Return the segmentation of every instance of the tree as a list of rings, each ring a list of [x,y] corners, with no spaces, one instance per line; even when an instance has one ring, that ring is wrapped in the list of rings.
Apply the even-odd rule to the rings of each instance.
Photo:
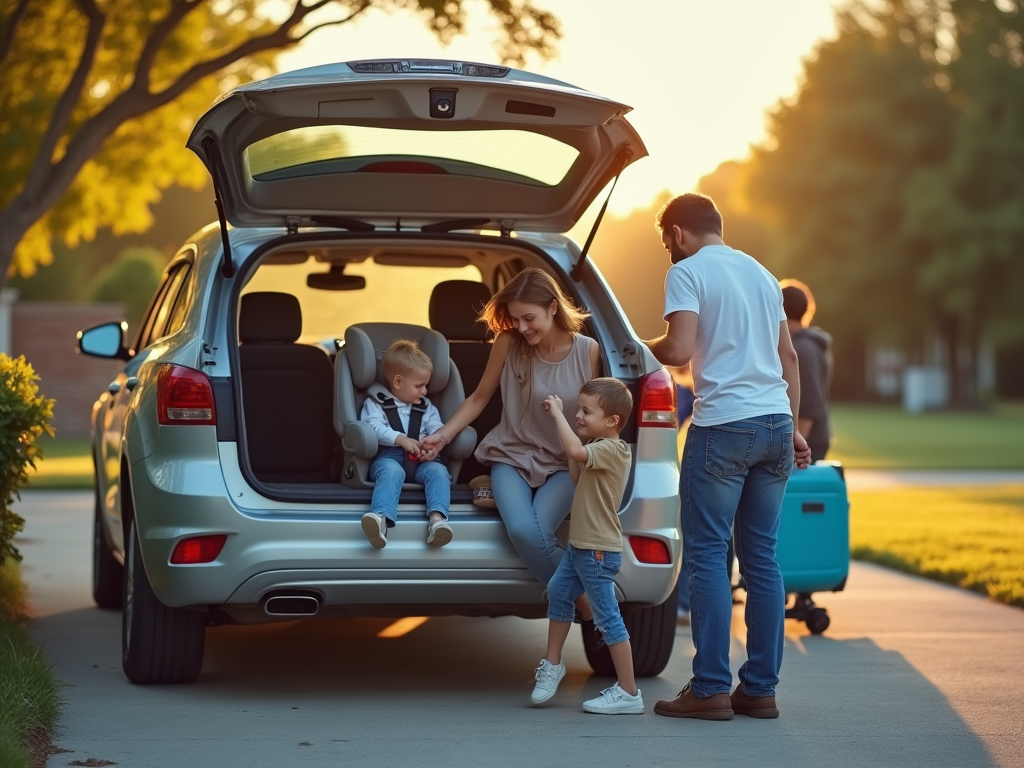
[[[122,302],[125,309],[125,318],[131,331],[135,331],[160,283],[162,272],[167,260],[160,252],[153,248],[137,247],[124,249],[117,257],[115,261],[99,272],[91,285],[90,300],[98,302]]]
[[[940,165],[920,171],[908,189],[908,214],[903,233],[915,249],[925,254],[917,278],[919,287],[932,303],[950,363],[954,402],[967,405],[975,399],[980,340],[985,336],[1007,346],[1024,340],[1024,49],[1024,15],[1017,4],[955,0],[950,3],[952,33],[944,42],[930,29],[921,41],[926,50],[949,62],[943,73],[955,114],[951,150]]]
[[[930,299],[916,279],[927,252],[908,241],[902,231],[907,217],[907,189],[920,171],[938,166],[951,151],[953,111],[947,95],[936,85],[934,66],[919,53],[916,19],[893,4],[882,8],[853,5],[838,14],[839,38],[822,43],[805,65],[804,81],[795,101],[780,104],[770,117],[770,140],[753,152],[747,187],[751,205],[777,232],[776,274],[803,279],[817,295],[820,322],[836,335],[837,378],[834,389],[839,396],[863,396],[865,350],[869,337],[914,345],[931,323]]]
[[[25,276],[52,259],[50,244],[55,236],[71,244],[93,237],[98,227],[109,226],[119,233],[141,231],[151,223],[149,207],[172,182],[197,188],[205,182],[205,169],[183,146],[193,122],[221,91],[270,73],[274,54],[327,27],[351,23],[373,9],[416,12],[443,43],[464,31],[467,17],[466,0],[0,0],[0,277],[15,271]],[[526,0],[484,0],[499,23],[497,49],[503,62],[521,63],[529,50],[548,57],[561,34],[557,19]]]

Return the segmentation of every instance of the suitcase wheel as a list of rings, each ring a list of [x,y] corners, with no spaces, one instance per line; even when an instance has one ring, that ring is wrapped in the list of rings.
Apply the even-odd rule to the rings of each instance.
[[[805,620],[806,625],[812,634],[818,635],[823,633],[830,626],[830,618],[825,609],[816,607],[810,610]]]

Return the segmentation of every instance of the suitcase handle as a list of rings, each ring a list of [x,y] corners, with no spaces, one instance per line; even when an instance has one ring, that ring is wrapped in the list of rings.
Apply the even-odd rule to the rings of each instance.
[[[825,502],[808,501],[802,503],[802,512],[807,513],[825,513]]]

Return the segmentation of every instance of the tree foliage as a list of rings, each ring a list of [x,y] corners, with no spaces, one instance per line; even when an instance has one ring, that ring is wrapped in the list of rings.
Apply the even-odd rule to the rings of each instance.
[[[466,0],[0,0],[0,277],[12,271],[26,276],[52,260],[51,241],[56,237],[71,245],[94,236],[98,227],[110,227],[117,233],[140,232],[152,223],[149,207],[171,183],[198,188],[207,179],[204,167],[183,145],[195,120],[220,93],[246,81],[271,74],[274,55],[320,29],[353,22],[373,8],[416,13],[443,43],[464,31],[467,19]],[[520,64],[528,51],[550,56],[561,33],[557,19],[526,0],[486,0],[486,6],[499,22],[497,46],[501,60]]]
[[[137,328],[153,295],[157,290],[166,260],[160,252],[152,248],[140,247],[124,249],[113,262],[101,270],[96,276],[91,286],[90,299],[97,302],[121,302],[125,309],[125,319],[132,330]]]
[[[1024,55],[1021,45],[1024,17],[1016,0],[891,0],[880,3],[852,3],[839,13],[839,38],[822,43],[806,64],[803,84],[795,100],[779,105],[770,118],[770,141],[755,150],[745,173],[745,190],[752,207],[778,233],[776,271],[801,278],[816,291],[822,323],[836,331],[839,349],[846,343],[862,348],[865,336],[918,347],[925,336],[935,332],[945,338],[956,400],[971,400],[980,335],[1011,340],[1024,334],[1024,218]]]

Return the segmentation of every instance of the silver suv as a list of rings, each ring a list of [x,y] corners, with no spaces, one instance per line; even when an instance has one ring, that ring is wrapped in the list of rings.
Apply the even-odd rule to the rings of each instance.
[[[137,683],[192,682],[201,671],[205,627],[224,622],[255,623],[311,616],[545,616],[545,592],[517,555],[496,512],[473,505],[468,480],[487,471],[472,459],[473,445],[500,419],[500,396],[441,454],[453,477],[451,517],[457,538],[442,550],[424,545],[423,488],[404,486],[397,526],[383,551],[369,547],[359,525],[373,489],[365,471],[377,447],[356,419],[377,355],[395,335],[421,339],[436,363],[428,394],[446,420],[477,384],[489,352],[489,339],[475,315],[486,300],[525,267],[541,267],[590,315],[585,332],[600,341],[602,374],[621,378],[633,391],[635,410],[622,435],[632,445],[634,463],[620,512],[625,552],[616,583],[640,676],[656,675],[666,667],[673,644],[680,556],[675,391],[671,378],[641,343],[593,262],[563,235],[627,165],[647,152],[625,117],[628,107],[558,81],[498,66],[447,61],[378,60],[329,65],[283,74],[231,91],[200,119],[188,142],[212,174],[220,219],[192,237],[172,260],[130,347],[124,323],[108,323],[78,334],[81,353],[124,360],[126,366],[93,407],[93,445],[96,473],[93,593],[98,606],[123,609],[123,669]],[[584,624],[586,656],[597,673],[614,674],[607,651]]]

